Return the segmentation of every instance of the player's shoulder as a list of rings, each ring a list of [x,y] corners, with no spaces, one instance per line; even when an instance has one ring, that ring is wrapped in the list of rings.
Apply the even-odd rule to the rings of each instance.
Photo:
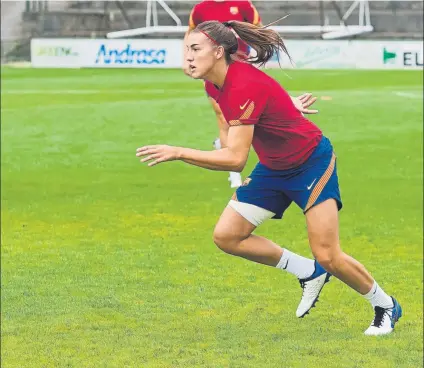
[[[204,0],[194,5],[193,10],[194,12],[194,10],[198,11],[202,11],[208,7],[209,5],[209,0]]]
[[[259,81],[249,80],[245,80],[240,83],[236,84],[232,84],[225,92],[226,98],[229,101],[237,101],[241,99],[254,98],[252,97],[263,99],[267,99],[270,94],[270,90],[266,83],[262,83]]]
[[[264,82],[269,80],[271,78],[267,74],[253,65],[247,62],[235,62],[232,66],[232,73],[231,77],[233,85],[237,85],[245,87],[250,86],[263,84]]]
[[[225,92],[225,100],[231,103],[237,103],[241,100],[253,99],[262,101],[266,101],[275,94],[279,94],[278,89],[282,88],[275,80],[263,71],[248,63],[239,63],[241,64],[234,65],[231,74],[231,79],[229,82]]]

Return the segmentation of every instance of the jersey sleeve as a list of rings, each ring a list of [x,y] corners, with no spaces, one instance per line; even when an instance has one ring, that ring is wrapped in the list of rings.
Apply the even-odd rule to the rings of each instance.
[[[247,1],[243,1],[240,5],[242,4],[241,8],[242,14],[244,18],[245,21],[254,25],[257,25],[261,23],[261,19],[257,10],[250,0],[245,0]]]
[[[202,23],[201,16],[201,14],[199,10],[199,6],[197,5],[195,5],[192,10],[190,14],[189,21],[189,31],[195,29],[198,24]]]
[[[248,125],[257,124],[265,110],[268,100],[268,94],[266,90],[257,88],[247,87],[243,89],[239,88],[231,90],[225,103],[219,104],[226,120],[230,126]]]

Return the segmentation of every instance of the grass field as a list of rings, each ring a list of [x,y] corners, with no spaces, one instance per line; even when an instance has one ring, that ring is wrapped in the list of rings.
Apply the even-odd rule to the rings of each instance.
[[[190,80],[175,70],[25,70],[2,68],[1,154],[2,206],[2,368],[75,367],[256,367],[321,367],[422,367],[423,349],[422,289],[422,199],[423,129],[422,72],[310,71],[272,72],[292,94],[308,91],[333,98],[317,102],[320,114],[312,118],[332,141],[338,156],[338,168],[344,208],[341,214],[341,240],[343,249],[364,263],[383,287],[399,299],[405,312],[393,335],[374,339],[363,335],[373,316],[369,303],[335,279],[329,283],[313,313],[300,321],[294,314],[302,292],[295,277],[221,253],[213,244],[211,234],[215,223],[231,195],[226,173],[203,170],[176,162],[146,168],[135,157],[135,149],[145,144],[166,143],[210,150],[216,134],[215,118],[202,91],[202,83]],[[298,253],[310,256],[302,212],[293,206],[282,221],[269,221],[257,232]],[[252,152],[244,173],[245,177],[257,160]]]

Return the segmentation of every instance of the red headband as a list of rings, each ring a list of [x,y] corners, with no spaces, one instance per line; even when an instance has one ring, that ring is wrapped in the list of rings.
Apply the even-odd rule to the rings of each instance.
[[[205,32],[201,30],[198,30],[202,33],[212,41],[215,45],[219,46],[218,42],[208,34]]]

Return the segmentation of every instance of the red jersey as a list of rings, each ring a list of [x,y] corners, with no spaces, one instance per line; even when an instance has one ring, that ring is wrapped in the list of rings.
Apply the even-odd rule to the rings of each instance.
[[[189,27],[191,31],[193,29],[202,22],[215,20],[220,22],[233,21],[231,20],[246,22],[256,25],[261,22],[258,12],[252,3],[248,0],[241,0],[237,1],[231,0],[218,1],[210,0],[205,0],[194,6],[189,19]]]
[[[224,84],[220,90],[210,82],[205,82],[205,88],[208,95],[216,100],[220,107],[228,124],[232,126],[255,124],[252,144],[262,164],[273,170],[284,170],[299,166],[307,160],[322,138],[322,132],[317,126],[303,116],[295,107],[288,93],[283,89],[279,83],[259,69],[248,63],[234,62],[229,67]]]
[[[189,19],[189,30],[193,30],[198,25],[203,22],[216,20],[220,22],[233,21],[233,20],[238,21],[246,22],[257,25],[261,22],[261,20],[257,11],[253,4],[248,0],[241,0],[237,1],[231,0],[218,1],[210,0],[205,0],[194,6]],[[248,54],[249,47],[238,38],[239,47],[239,51]]]

